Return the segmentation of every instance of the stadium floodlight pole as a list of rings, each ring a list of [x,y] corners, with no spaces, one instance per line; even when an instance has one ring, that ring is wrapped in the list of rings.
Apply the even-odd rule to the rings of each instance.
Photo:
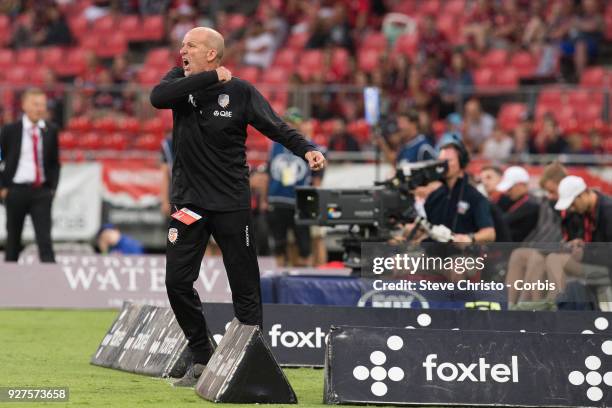
[[[380,89],[377,87],[364,87],[364,95],[365,119],[370,127],[371,133],[376,133],[375,137],[380,137],[380,128],[378,125],[380,117]],[[377,144],[375,154],[375,181],[380,181],[380,163],[381,149]]]

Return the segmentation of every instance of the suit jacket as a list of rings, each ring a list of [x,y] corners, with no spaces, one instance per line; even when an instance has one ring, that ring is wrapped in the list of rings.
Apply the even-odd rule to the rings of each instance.
[[[21,154],[21,149],[23,126],[22,119],[6,125],[0,130],[0,188],[10,187],[17,169]],[[58,132],[56,127],[46,122],[47,126],[41,130],[43,157],[43,163],[45,179],[44,186],[55,190],[58,184],[60,169],[58,142]]]

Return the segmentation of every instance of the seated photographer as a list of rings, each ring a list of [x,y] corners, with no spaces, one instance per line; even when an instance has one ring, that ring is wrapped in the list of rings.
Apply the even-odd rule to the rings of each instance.
[[[584,216],[584,230],[582,238],[574,239],[568,242],[568,253],[552,254],[548,255],[545,262],[548,281],[555,282],[555,290],[549,291],[547,298],[554,301],[558,294],[563,292],[566,286],[566,275],[577,277],[584,276],[585,264],[593,264],[607,267],[610,274],[612,261],[609,253],[601,245],[590,247],[584,244],[592,243],[602,243],[612,241],[612,198],[589,188],[581,177],[573,176],[567,176],[560,183],[558,189],[559,198],[555,206],[556,210],[561,211],[570,210]]]
[[[575,213],[559,212],[553,208],[558,198],[558,187],[561,180],[567,176],[567,170],[558,162],[553,162],[545,167],[539,180],[539,185],[546,195],[540,202],[537,224],[530,234],[526,237],[525,241],[531,244],[546,243],[559,243],[563,240],[565,234],[569,240],[576,231],[577,223],[582,223],[582,217]],[[532,283],[543,280],[546,276],[545,263],[546,251],[529,246],[513,249],[509,259],[505,283],[510,284],[508,291],[508,299],[509,305],[514,305],[520,302],[526,302],[541,301],[545,296],[546,292],[538,290],[516,290],[513,283],[519,280]]]
[[[519,166],[512,166],[505,170],[501,182],[496,186],[497,191],[504,193],[509,200],[506,204],[499,204],[504,212],[504,219],[510,228],[511,238],[512,242],[523,242],[536,226],[538,221],[539,211],[539,205],[534,197],[529,194],[529,189],[528,185],[530,177],[527,171],[523,168]]]
[[[438,159],[448,161],[448,169],[444,183],[427,197],[424,206],[428,221],[433,225],[445,225],[452,233],[452,241],[458,243],[480,243],[493,242],[495,238],[495,231],[489,201],[475,187],[471,185],[465,170],[469,162],[469,154],[459,134],[447,133],[441,139],[438,145]]]

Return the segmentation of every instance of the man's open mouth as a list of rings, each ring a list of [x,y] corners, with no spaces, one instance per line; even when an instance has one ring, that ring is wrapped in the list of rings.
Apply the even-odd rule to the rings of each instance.
[[[183,66],[184,68],[188,67],[189,63],[189,60],[185,59],[183,59]]]

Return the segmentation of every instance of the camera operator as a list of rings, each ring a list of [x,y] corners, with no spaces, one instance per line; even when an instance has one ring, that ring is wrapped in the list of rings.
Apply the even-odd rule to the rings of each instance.
[[[444,184],[430,194],[427,198],[424,206],[428,221],[434,225],[443,225],[450,229],[453,234],[453,242],[462,243],[480,243],[491,242],[495,240],[495,231],[489,201],[475,187],[470,184],[465,169],[469,162],[469,154],[463,143],[459,134],[447,133],[440,139],[438,159],[448,161],[448,169]]]

